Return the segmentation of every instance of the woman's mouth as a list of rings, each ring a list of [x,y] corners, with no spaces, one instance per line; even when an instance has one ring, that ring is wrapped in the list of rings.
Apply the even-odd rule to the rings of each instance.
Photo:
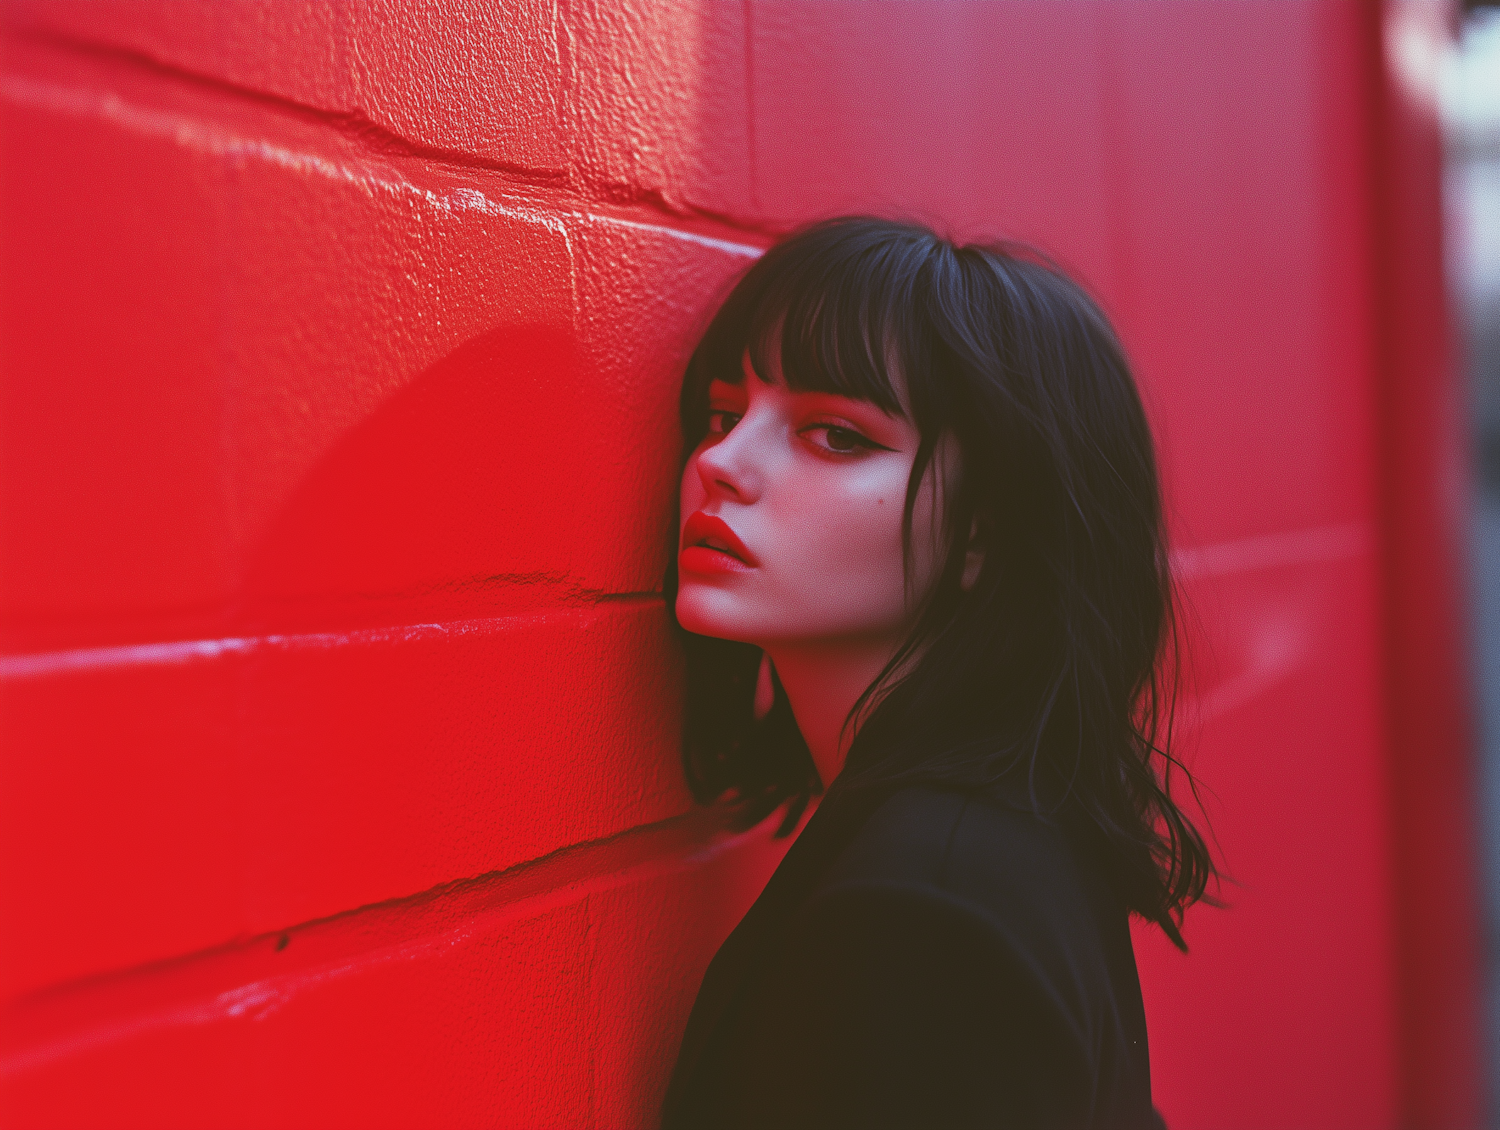
[[[684,526],[679,561],[680,569],[700,573],[739,572],[754,568],[758,563],[732,529],[720,518],[699,511],[691,515]]]

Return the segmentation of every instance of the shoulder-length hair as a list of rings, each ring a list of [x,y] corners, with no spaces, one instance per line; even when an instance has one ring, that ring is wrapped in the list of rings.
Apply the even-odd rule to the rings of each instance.
[[[1099,847],[1127,907],[1162,928],[1180,949],[1182,911],[1203,896],[1215,869],[1204,839],[1170,794],[1171,773],[1184,768],[1169,749],[1176,672],[1174,599],[1152,436],[1126,356],[1106,317],[1081,287],[1037,252],[1007,243],[959,245],[915,224],[849,216],[812,225],[768,250],[730,291],[689,362],[679,399],[685,460],[707,431],[709,381],[741,382],[743,355],[764,380],[771,348],[791,389],[836,392],[902,415],[896,366],[921,438],[906,491],[903,522],[907,575],[911,576],[911,524],[919,483],[944,432],[957,438],[961,480],[945,494],[946,562],[904,645],[850,712],[862,721],[830,794],[921,781],[975,788],[1024,779],[1035,812],[1072,822]],[[757,722],[752,706],[761,651],[752,645],[691,634],[677,626],[689,659],[683,762],[691,791],[702,804],[730,795],[743,828],[788,805],[777,835],[789,834],[821,782],[778,683],[772,711]],[[977,580],[967,592],[960,582],[975,520],[985,553]],[[674,551],[664,586],[669,610],[678,591]]]

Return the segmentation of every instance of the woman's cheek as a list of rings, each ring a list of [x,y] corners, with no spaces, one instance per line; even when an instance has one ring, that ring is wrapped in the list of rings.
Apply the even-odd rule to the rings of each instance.
[[[825,493],[815,520],[808,523],[806,545],[816,548],[816,561],[807,561],[806,574],[819,587],[819,599],[829,611],[840,609],[838,618],[850,626],[881,627],[900,617],[904,599],[904,580],[900,529],[901,507],[891,504],[892,491],[889,483],[873,483],[843,494]]]

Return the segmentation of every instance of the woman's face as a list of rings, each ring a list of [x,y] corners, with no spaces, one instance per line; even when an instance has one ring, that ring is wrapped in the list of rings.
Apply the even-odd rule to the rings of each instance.
[[[830,394],[789,390],[774,359],[770,384],[753,374],[747,354],[742,361],[745,378],[738,386],[716,380],[709,387],[709,429],[688,460],[681,483],[678,620],[687,631],[769,647],[811,644],[899,644],[913,624],[903,569],[901,526],[906,489],[920,437],[909,417],[888,417],[877,405]],[[925,594],[941,564],[937,525],[940,501],[933,497],[937,473],[953,474],[952,444],[943,442],[925,472],[913,514],[914,594]]]

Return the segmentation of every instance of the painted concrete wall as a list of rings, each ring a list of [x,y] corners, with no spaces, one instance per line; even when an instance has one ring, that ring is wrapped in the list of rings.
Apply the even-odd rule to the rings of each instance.
[[[1453,704],[1390,710],[1407,590],[1442,574],[1442,556],[1392,571],[1403,522],[1443,531],[1444,512],[1426,493],[1392,506],[1392,430],[1438,395],[1390,368],[1391,326],[1410,316],[1384,284],[1402,264],[1387,221],[1428,208],[1420,179],[1398,209],[1381,170],[1429,158],[1394,144],[1377,9],[1356,0],[1156,3],[418,2],[13,2],[5,7],[0,132],[0,712],[0,1118],[6,1126],[651,1126],[702,970],[785,850],[766,825],[738,837],[688,797],[677,760],[681,673],[659,595],[679,445],[674,405],[683,362],[716,302],[762,247],[799,221],[854,209],[911,215],[968,235],[1020,237],[1053,253],[1098,293],[1134,356],[1164,456],[1178,565],[1198,629],[1187,743],[1230,871],[1232,909],[1189,916],[1190,957],[1139,931],[1158,1104],[1174,1127],[1382,1127],[1468,1100],[1452,1010],[1412,1026],[1414,968],[1446,963],[1415,1000],[1443,1006],[1469,987],[1458,911],[1426,935],[1397,927],[1432,909],[1398,864],[1433,816],[1403,821],[1404,733]],[[1437,438],[1416,436],[1399,482],[1423,486]],[[1458,1073],[1418,1061],[1429,1036]],[[1436,339],[1419,324],[1403,341],[1418,352]]]

